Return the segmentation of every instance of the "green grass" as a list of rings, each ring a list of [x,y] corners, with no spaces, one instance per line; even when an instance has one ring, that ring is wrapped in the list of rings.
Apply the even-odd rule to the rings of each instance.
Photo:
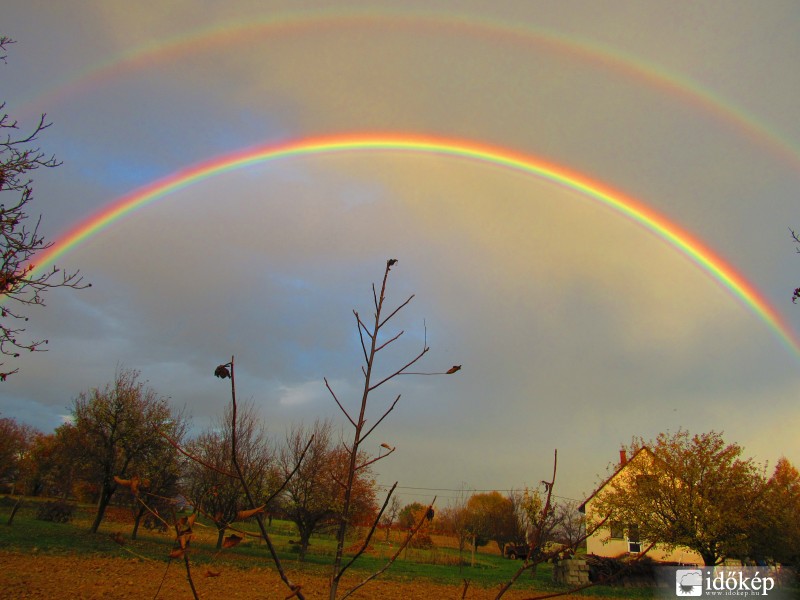
[[[139,558],[166,561],[174,540],[174,532],[158,533],[140,528],[137,540],[130,540],[132,525],[128,522],[104,521],[97,535],[88,532],[94,512],[94,506],[84,505],[78,506],[72,521],[62,524],[36,520],[37,502],[30,498],[19,511],[11,528],[5,525],[11,508],[0,504],[0,549],[33,554],[82,554]],[[401,581],[425,579],[432,582],[460,586],[466,578],[472,587],[494,587],[510,579],[521,563],[484,551],[477,552],[474,566],[470,566],[470,552],[465,550],[462,557],[466,564],[458,565],[458,550],[451,548],[435,548],[430,550],[406,549],[381,577]],[[199,565],[212,563],[217,566],[244,568],[273,566],[265,543],[257,538],[248,538],[236,547],[218,553],[215,547],[217,530],[201,523],[195,525],[196,538],[192,542],[192,562]],[[298,562],[297,546],[288,542],[298,539],[295,526],[287,521],[274,520],[269,532],[285,568],[324,575],[328,575],[335,551],[335,541],[332,536],[321,535],[313,536],[304,562]],[[388,547],[381,532],[372,541],[373,552],[361,556],[351,569],[365,576],[382,568],[397,546]],[[552,583],[552,565],[545,563],[538,566],[535,575],[523,573],[512,588],[541,591],[559,591],[565,589]],[[651,590],[598,587],[584,591],[583,595],[598,597],[652,598]],[[120,532],[127,540],[122,547],[111,539],[111,534]],[[251,522],[245,529],[255,532],[257,525]]]

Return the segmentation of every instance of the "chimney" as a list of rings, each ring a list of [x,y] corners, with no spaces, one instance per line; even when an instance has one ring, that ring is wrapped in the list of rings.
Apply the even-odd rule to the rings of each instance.
[[[626,450],[624,449],[620,449],[619,454],[619,466],[622,467],[626,465],[627,461],[627,457]]]

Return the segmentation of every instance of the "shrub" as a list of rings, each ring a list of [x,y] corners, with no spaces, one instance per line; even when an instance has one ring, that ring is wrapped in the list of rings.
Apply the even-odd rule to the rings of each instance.
[[[430,549],[434,547],[434,543],[430,536],[423,531],[418,531],[409,543],[409,548],[420,549]]]
[[[61,523],[67,523],[72,517],[75,506],[62,501],[52,501],[41,505],[37,512],[37,519],[40,520]]]

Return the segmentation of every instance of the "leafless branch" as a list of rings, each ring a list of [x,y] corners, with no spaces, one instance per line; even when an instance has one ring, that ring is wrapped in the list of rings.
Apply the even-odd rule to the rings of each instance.
[[[163,586],[163,584],[166,578],[167,573],[172,561],[171,557],[167,562],[165,569],[158,587],[154,596],[152,600],[157,600],[159,594]]]
[[[403,335],[404,331],[402,329],[399,333],[376,348],[375,351],[377,352],[381,350],[390,344],[398,339]]]
[[[411,302],[413,294],[393,310],[387,317],[383,318],[383,312],[388,278],[391,267],[398,262],[395,258],[387,260],[379,293],[376,284],[372,285],[373,302],[375,310],[374,320],[369,327],[363,322],[355,310],[364,360],[362,368],[364,383],[358,417],[355,418],[346,413],[350,422],[354,427],[352,446],[345,445],[349,454],[349,463],[347,473],[347,480],[337,535],[337,546],[333,566],[328,600],[336,600],[340,579],[345,570],[363,553],[363,549],[342,567],[344,543],[350,515],[353,486],[357,473],[394,452],[393,448],[386,454],[371,458],[359,458],[359,447],[393,410],[400,398],[399,394],[389,407],[368,430],[365,415],[370,394],[386,382],[405,372],[429,351],[427,344],[427,330],[423,349],[407,363],[376,383],[372,384],[377,353],[400,338],[404,332],[400,332],[378,345],[378,339],[381,328]],[[385,570],[394,561],[394,557],[383,569],[345,594],[345,598],[359,587]],[[368,349],[364,333],[370,340]],[[341,409],[338,399],[334,397]]]
[[[397,448],[392,448],[385,454],[379,455],[361,464],[356,466],[356,471],[360,470],[374,463],[387,457],[394,452]]]
[[[195,600],[199,600],[199,596],[195,587],[192,576],[189,558],[188,553],[184,552],[183,557],[184,563],[187,575],[187,579],[189,583],[193,596]]]
[[[395,407],[401,396],[402,395],[398,395],[394,401],[388,409],[366,433],[362,435],[361,439],[362,443],[373,431]]]
[[[419,354],[406,364],[402,367],[373,385],[368,388],[369,392],[373,391],[385,383],[397,376],[403,374],[404,371],[415,364],[417,362],[429,351],[429,348],[424,348]]]
[[[328,378],[324,378],[325,385],[332,396],[336,403],[347,418],[354,427],[357,427],[355,422],[340,402],[338,398],[332,389],[327,379]]]
[[[156,426],[156,430],[160,436],[166,440],[169,444],[179,452],[190,459],[206,468],[230,478],[235,479],[239,479],[238,475],[229,472],[213,465],[205,461],[199,457],[189,452],[163,432]]]
[[[331,473],[331,477],[334,481],[336,483],[345,490],[347,488],[347,484],[339,479],[335,474]]]
[[[237,441],[236,429],[237,411],[235,385],[234,356],[229,363],[230,369],[232,414],[231,424],[232,426],[232,437],[231,441],[232,453],[232,461],[244,490],[247,499],[251,509],[257,508],[257,505],[253,497],[249,487],[238,462],[236,445]],[[256,514],[256,518],[259,528],[281,579],[299,600],[305,600],[305,596],[301,592],[300,587],[291,581],[285,571],[272,541],[267,531],[261,514]],[[311,442],[309,442],[304,453],[308,448]]]
[[[312,434],[300,456],[294,468],[284,479],[281,485],[265,500],[264,504],[269,505],[269,503],[279,495],[299,469],[306,454],[314,441],[315,436]]]
[[[21,351],[34,352],[46,351],[47,339],[23,340],[25,326],[17,325],[29,321],[23,312],[16,310],[18,306],[44,306],[44,293],[54,288],[63,287],[83,290],[91,285],[84,283],[78,271],[70,273],[54,266],[37,271],[34,262],[35,258],[53,245],[40,233],[41,217],[36,218],[30,227],[27,223],[30,217],[29,204],[33,201],[32,172],[40,168],[54,168],[62,164],[53,156],[49,157],[32,144],[42,132],[51,126],[44,113],[28,135],[18,135],[18,124],[5,113],[5,102],[0,104],[0,193],[13,195],[15,200],[0,202],[0,302],[0,355],[18,358]],[[15,41],[5,36],[0,36],[0,51],[5,51],[7,45]],[[16,368],[0,372],[0,381],[17,372]],[[5,53],[0,58],[5,63]]]
[[[553,474],[550,482],[545,482],[547,489],[547,496],[540,520],[535,530],[534,536],[529,545],[528,553],[521,567],[514,573],[509,581],[501,587],[495,599],[498,600],[505,594],[521,575],[525,570],[534,565],[530,564],[531,558],[534,552],[538,552],[542,535],[551,507],[551,501],[557,470],[557,449],[554,453]],[[541,558],[537,556],[537,560],[532,564],[537,564]]]
[[[414,536],[422,526],[428,515],[432,510],[436,500],[435,496],[427,508],[422,515],[420,519],[410,531],[407,537],[383,567],[363,580],[345,593],[342,597],[343,600],[370,581],[376,578],[388,569],[395,561],[400,554],[406,547]]]
[[[363,543],[359,549],[350,560],[350,561],[343,566],[340,572],[342,574],[361,556],[368,546],[372,536],[387,506],[392,495],[398,484],[396,481],[390,489],[382,506],[374,520],[370,529]]]
[[[415,296],[413,293],[412,295],[401,304],[388,316],[378,325],[379,330],[381,328],[401,310],[407,305],[408,305]]]
[[[353,310],[355,316],[357,321],[357,326],[359,333],[359,337],[365,361],[369,360],[368,359],[366,346],[364,340],[364,333],[371,337],[369,332],[364,324],[361,320],[359,315],[357,311]]]

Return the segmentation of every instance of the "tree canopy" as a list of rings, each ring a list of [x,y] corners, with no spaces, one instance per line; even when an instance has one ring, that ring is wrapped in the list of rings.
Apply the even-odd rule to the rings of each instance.
[[[331,530],[339,526],[344,498],[344,490],[342,486],[348,467],[348,452],[334,443],[332,425],[329,420],[315,422],[312,427],[296,426],[286,434],[286,442],[279,454],[278,463],[283,475],[287,477],[297,468],[296,474],[288,482],[281,497],[282,512],[297,525],[300,538],[299,559],[304,560],[311,535],[317,531]],[[349,519],[353,525],[368,520],[377,513],[375,484],[368,467],[359,471],[354,481],[353,496]],[[303,451],[313,435],[312,441],[302,461]]]
[[[74,400],[72,410],[73,424],[70,428],[79,445],[76,451],[88,478],[93,478],[101,488],[96,517],[91,527],[91,532],[96,532],[102,520],[105,510],[118,487],[118,479],[127,479],[134,475],[144,481],[148,474],[144,472],[147,465],[153,463],[152,458],[171,454],[168,442],[162,437],[161,432],[178,441],[182,427],[182,419],[170,409],[165,398],[159,396],[154,390],[138,380],[139,371],[122,369],[117,371],[113,382],[101,389],[95,388],[81,394]]]
[[[627,450],[634,459],[628,461],[623,476],[614,477],[598,494],[592,510],[617,522],[636,524],[642,541],[661,543],[668,547],[684,546],[699,553],[707,565],[717,565],[726,558],[744,558],[749,552],[747,540],[763,511],[766,480],[762,468],[749,458],[742,458],[743,448],[734,443],[727,444],[720,433],[714,431],[693,435],[684,429],[673,434],[662,433],[654,440],[635,439]]]

